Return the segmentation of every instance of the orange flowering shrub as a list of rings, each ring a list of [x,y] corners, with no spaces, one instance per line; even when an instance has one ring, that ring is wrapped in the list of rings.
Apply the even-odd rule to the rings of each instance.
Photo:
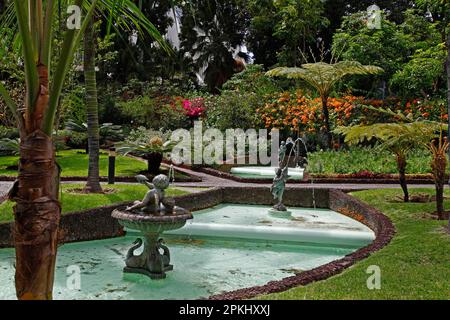
[[[330,116],[330,124],[332,128],[339,126],[347,126],[357,124],[369,124],[392,121],[392,116],[363,107],[367,105],[384,109],[389,108],[395,112],[399,111],[405,115],[412,114],[414,119],[422,118],[427,120],[442,121],[447,120],[446,108],[444,103],[434,102],[429,101],[427,102],[417,99],[406,103],[394,98],[389,98],[385,100],[368,100],[358,96],[347,95],[337,98],[329,98],[327,103]],[[299,90],[294,93],[288,92],[280,93],[274,96],[262,107],[257,110],[258,115],[261,119],[263,125],[267,128],[276,128],[283,130],[317,133],[323,129],[322,103],[320,98],[311,98]]]
[[[317,132],[321,130],[323,126],[322,105],[320,98],[310,98],[300,91],[294,93],[284,92],[273,97],[270,102],[263,107],[258,109],[257,111],[261,118],[264,125],[268,128],[290,129],[292,131]],[[330,114],[330,119],[332,126],[341,125],[349,125],[354,119],[355,102],[364,100],[362,97],[347,96],[340,98],[328,98],[328,107]]]

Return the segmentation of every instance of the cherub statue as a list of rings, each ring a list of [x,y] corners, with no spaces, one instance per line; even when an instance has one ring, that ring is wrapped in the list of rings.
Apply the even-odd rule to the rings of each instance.
[[[287,211],[286,207],[282,204],[283,196],[287,179],[288,179],[288,169],[287,165],[284,169],[278,168],[276,174],[276,176],[274,177],[272,186],[270,190],[274,198],[277,202],[273,208],[274,209],[278,211]]]
[[[165,197],[165,191],[169,186],[169,178],[162,174],[155,177],[152,181],[152,183],[150,183],[147,177],[143,175],[136,176],[137,181],[147,186],[150,190],[146,194],[142,201],[135,201],[133,205],[126,208],[126,211],[135,211],[137,210],[142,213],[147,213],[147,214],[164,212],[169,213],[173,213],[174,203],[172,200]]]

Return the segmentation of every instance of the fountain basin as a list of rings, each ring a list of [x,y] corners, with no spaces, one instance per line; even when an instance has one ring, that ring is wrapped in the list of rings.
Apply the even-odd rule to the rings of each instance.
[[[119,223],[125,227],[128,228],[141,231],[144,234],[161,234],[162,232],[182,228],[186,223],[186,221],[193,218],[192,213],[180,207],[175,207],[173,214],[163,215],[137,214],[126,211],[114,210],[111,215],[114,218],[118,219]]]
[[[163,214],[159,213],[151,214],[138,213],[119,210],[114,210],[111,215],[113,218],[118,219],[119,223],[125,227],[137,230],[143,235],[144,241],[139,238],[134,242],[132,247],[128,251],[125,261],[125,268],[122,270],[126,273],[133,273],[146,275],[152,279],[165,279],[167,271],[172,271],[174,266],[169,263],[171,258],[169,249],[164,245],[160,236],[164,231],[175,230],[183,227],[188,219],[194,218],[190,212],[182,208],[175,206],[170,214]],[[143,250],[141,254],[135,256],[135,251],[143,246]]]
[[[230,173],[236,176],[244,178],[264,178],[271,179],[275,177],[278,167],[244,166],[246,167],[237,167],[231,168]],[[288,168],[288,175],[290,179],[302,180],[304,176],[304,168]]]

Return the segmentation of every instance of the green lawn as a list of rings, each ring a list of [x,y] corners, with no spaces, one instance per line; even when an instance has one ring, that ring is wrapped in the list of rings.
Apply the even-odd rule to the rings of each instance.
[[[88,172],[88,155],[82,150],[65,150],[57,152],[57,161],[62,169],[61,175],[64,177],[86,177]],[[116,161],[116,176],[134,176],[143,171],[147,170],[147,165],[145,161],[123,156],[117,156]],[[17,171],[6,168],[17,164],[18,160],[18,156],[0,156],[0,175],[9,176],[17,176]],[[102,152],[100,156],[100,176],[108,176],[108,153]],[[175,174],[175,178],[183,176],[187,176],[177,172]],[[165,173],[162,169],[162,173]]]
[[[81,194],[68,192],[68,190],[76,188],[82,188],[84,184],[62,184],[62,195],[61,199],[62,205],[62,210],[63,214],[80,210],[118,203],[119,202],[135,200],[144,196],[148,189],[146,186],[135,184],[137,185],[127,185],[123,184],[119,185],[104,185],[105,188],[112,188],[118,191],[110,194]],[[12,221],[13,217],[12,211],[13,203],[8,201],[0,204],[0,222]],[[188,193],[188,192],[174,188],[169,188],[166,193],[169,196],[180,196]]]
[[[380,173],[393,174],[398,173],[396,161],[394,156],[388,152],[366,148],[354,147],[349,150],[331,151],[322,151],[310,153],[308,160],[309,162],[308,171],[312,173],[341,174],[348,174],[357,173],[365,170],[376,173]],[[429,152],[416,150],[411,152],[408,157],[407,173],[411,174],[430,173],[431,169],[430,165],[431,159]]]
[[[61,176],[87,176],[88,160],[88,156],[83,150],[65,150],[57,152],[57,161],[62,169]],[[116,176],[132,176],[143,170],[147,168],[146,162],[127,157],[119,156],[116,159]],[[7,169],[8,166],[16,165],[18,161],[18,157],[14,156],[2,156],[0,159],[0,175],[15,176],[17,175],[17,171]],[[108,154],[102,152],[100,156],[100,176],[108,176]]]
[[[398,232],[392,242],[386,247],[346,270],[342,273],[327,280],[318,282],[302,287],[298,287],[285,292],[259,297],[263,299],[414,299],[450,299],[450,235],[443,232],[443,228],[447,225],[447,221],[437,221],[428,219],[423,216],[435,210],[434,203],[421,204],[413,203],[408,204],[387,202],[386,200],[401,194],[401,190],[377,190],[357,192],[353,195],[380,210],[391,218]],[[373,264],[381,267],[381,290],[369,290],[366,285],[367,278],[366,269]],[[412,189],[416,191],[432,193],[432,190]],[[446,201],[446,208],[450,208],[450,201]],[[447,190],[446,195],[450,195]]]

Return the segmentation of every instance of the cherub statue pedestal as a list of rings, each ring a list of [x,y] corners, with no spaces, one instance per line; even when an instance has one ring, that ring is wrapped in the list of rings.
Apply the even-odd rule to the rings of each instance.
[[[134,242],[134,246],[129,250],[125,261],[126,266],[123,271],[126,273],[135,273],[147,275],[152,279],[165,279],[167,271],[173,270],[173,266],[170,263],[170,251],[162,242],[160,235],[165,231],[178,229],[183,227],[188,219],[192,219],[192,214],[188,211],[179,207],[175,207],[172,214],[158,215],[147,215],[125,211],[117,210],[113,210],[112,217],[118,219],[120,224],[128,228],[142,232],[145,241],[138,239]],[[139,255],[135,255],[134,251],[141,247],[144,244],[143,252]]]
[[[144,242],[140,238],[135,241],[133,247],[129,249],[125,262],[124,273],[137,273],[146,275],[153,279],[162,279],[166,277],[166,272],[174,269],[170,262],[170,251],[163,243],[159,236],[165,231],[174,230],[181,228],[185,225],[187,220],[193,218],[192,213],[180,207],[175,206],[173,199],[166,198],[165,191],[169,186],[169,180],[167,176],[163,175],[156,176],[151,184],[145,176],[140,175],[136,177],[137,181],[147,186],[150,190],[147,192],[142,201],[135,201],[133,205],[123,210],[113,210],[112,217],[118,219],[120,224],[128,228],[135,230],[139,230],[144,236]],[[141,247],[144,244],[143,252],[139,255],[135,255],[134,251]]]

